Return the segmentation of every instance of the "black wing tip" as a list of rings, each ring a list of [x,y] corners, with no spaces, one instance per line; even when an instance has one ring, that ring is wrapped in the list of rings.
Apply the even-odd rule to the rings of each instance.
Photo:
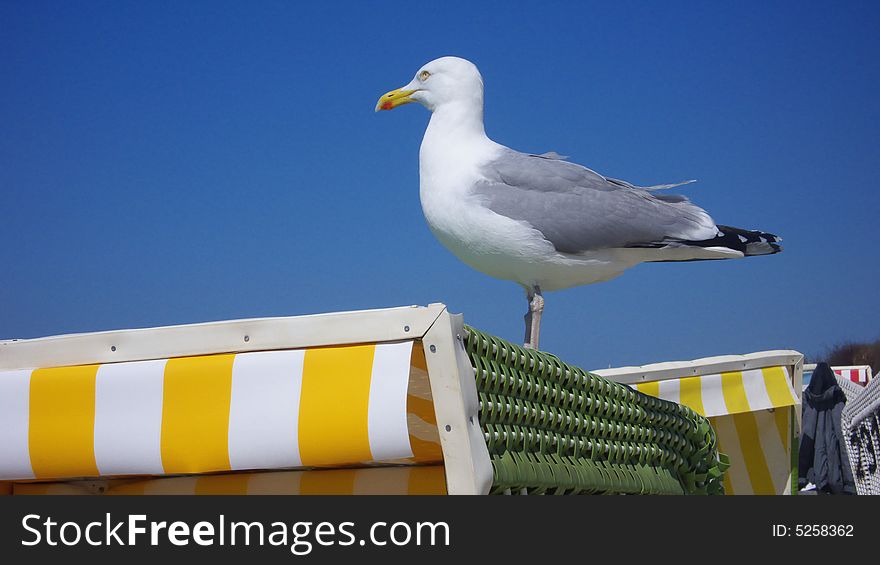
[[[669,239],[657,242],[631,244],[626,247],[633,248],[693,247],[698,248],[723,248],[741,253],[745,257],[780,253],[784,250],[779,243],[783,239],[774,234],[753,230],[747,230],[718,225],[719,234],[712,238],[704,240]],[[697,261],[732,258],[729,256],[719,256],[694,259],[687,259],[687,261]],[[683,261],[679,259],[671,259],[670,261]]]
[[[779,244],[783,239],[775,234],[754,230],[749,230],[727,226],[718,225],[719,232],[719,236],[709,241],[717,241],[731,248],[742,252],[746,256],[767,255],[783,252],[783,247]]]

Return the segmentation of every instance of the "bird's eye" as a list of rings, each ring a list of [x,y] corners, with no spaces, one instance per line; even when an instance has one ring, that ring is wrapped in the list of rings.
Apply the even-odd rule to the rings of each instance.
[[[430,76],[430,73],[427,71],[421,71],[419,74],[419,80],[423,81],[427,80]]]

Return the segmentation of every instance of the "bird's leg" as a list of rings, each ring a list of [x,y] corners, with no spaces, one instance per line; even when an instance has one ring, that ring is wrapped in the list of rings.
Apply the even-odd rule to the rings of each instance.
[[[530,308],[532,315],[531,333],[530,340],[531,347],[538,351],[539,347],[539,341],[541,320],[544,308],[544,300],[540,288],[536,286],[535,289],[534,294],[530,301]]]
[[[544,308],[544,301],[539,286],[527,289],[527,300],[529,305],[529,309],[525,316],[525,338],[524,347],[538,350],[539,345],[540,327],[542,313]]]

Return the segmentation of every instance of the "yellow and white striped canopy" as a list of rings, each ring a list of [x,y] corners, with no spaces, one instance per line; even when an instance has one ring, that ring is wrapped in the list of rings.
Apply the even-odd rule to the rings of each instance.
[[[11,480],[109,476],[186,474],[242,470],[348,466],[379,462],[410,463],[440,462],[442,457],[421,343],[403,342],[212,355],[155,360],[0,372],[0,479]]]
[[[766,368],[640,383],[631,386],[644,393],[686,405],[709,419],[717,435],[719,451],[728,454],[732,465],[724,477],[725,492],[729,494],[783,494],[792,484],[792,447],[794,439],[794,408],[800,403],[790,380],[788,367],[776,366]]]
[[[701,415],[708,417],[742,413],[794,405],[800,402],[794,390],[786,367],[778,366],[758,369],[640,383],[632,386],[643,393],[688,406]]]

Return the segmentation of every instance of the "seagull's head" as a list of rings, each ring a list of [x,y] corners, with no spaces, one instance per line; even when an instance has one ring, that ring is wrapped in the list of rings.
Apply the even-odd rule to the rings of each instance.
[[[456,103],[477,104],[482,108],[483,94],[483,81],[477,67],[471,62],[461,58],[448,56],[434,60],[422,66],[415,74],[414,78],[406,85],[383,95],[378,101],[375,110],[390,110],[407,103],[418,102],[433,112],[444,105]]]

